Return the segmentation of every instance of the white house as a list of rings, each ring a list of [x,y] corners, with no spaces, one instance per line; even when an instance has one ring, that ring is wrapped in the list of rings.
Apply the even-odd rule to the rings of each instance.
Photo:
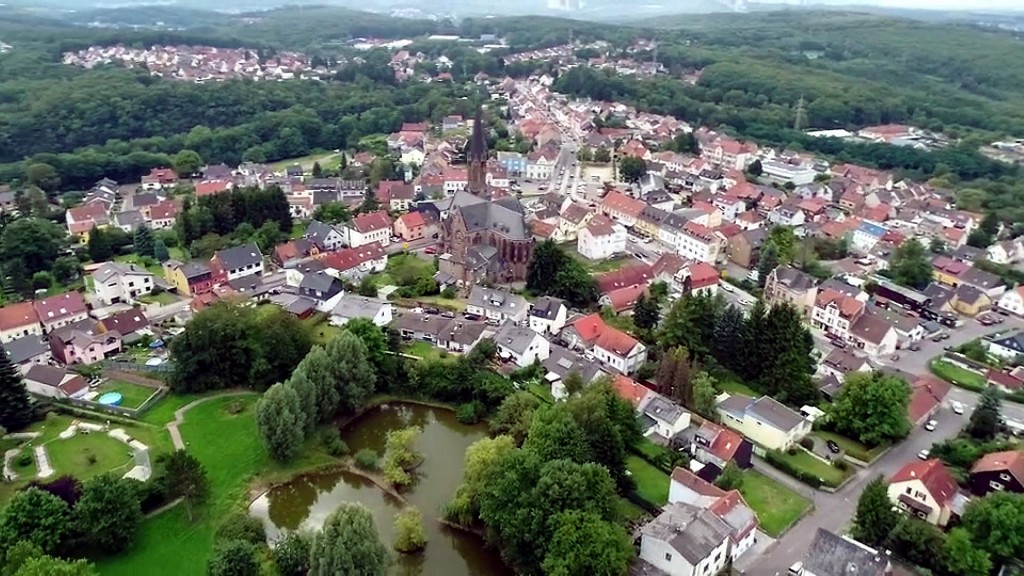
[[[25,374],[24,382],[28,391],[34,394],[51,398],[81,398],[89,392],[88,384],[84,377],[76,373],[60,368],[46,364],[37,364],[31,366]]]
[[[91,274],[95,294],[99,301],[108,306],[117,303],[129,303],[135,301],[138,297],[151,294],[154,286],[154,275],[144,268],[133,264],[125,264],[114,262],[108,262],[103,264]]]
[[[347,241],[347,236],[344,230],[328,224],[313,220],[308,225],[304,235],[304,238],[314,244],[322,251],[334,251],[339,249],[344,246]]]
[[[378,242],[385,247],[389,245],[392,232],[392,221],[386,212],[379,211],[357,215],[345,228],[349,246],[357,247],[372,243]]]
[[[526,367],[545,359],[550,355],[550,344],[547,339],[525,326],[520,326],[513,323],[505,323],[499,330],[494,339],[500,358],[512,361],[520,367]]]
[[[889,356],[895,353],[899,339],[897,332],[891,324],[880,316],[869,314],[862,314],[851,326],[849,332],[849,341],[869,355],[879,357]]]
[[[645,346],[631,336],[613,327],[605,326],[594,343],[593,354],[598,360],[621,373],[626,374],[634,372],[640,368],[647,359],[647,350]]]
[[[811,315],[811,323],[814,328],[825,331],[829,335],[845,340],[847,339],[851,326],[863,315],[865,307],[864,303],[851,296],[830,288],[818,292]]]
[[[509,322],[526,324],[530,308],[529,302],[521,296],[512,293],[505,289],[495,288],[486,288],[476,284],[472,289],[467,303],[466,312],[499,323]]]
[[[567,307],[563,301],[559,299],[545,296],[540,298],[535,301],[530,312],[529,323],[530,328],[536,332],[543,334],[558,334],[564,328],[568,315],[568,311]]]
[[[709,228],[691,221],[686,223],[676,238],[676,250],[679,255],[687,259],[714,264],[717,260],[721,244],[720,238]]]
[[[625,227],[602,215],[594,215],[586,226],[579,230],[577,237],[577,251],[586,258],[593,260],[603,260],[626,251],[627,233]]]
[[[638,410],[641,415],[641,420],[645,436],[659,436],[665,443],[690,426],[691,414],[679,406],[660,394],[653,392],[647,394]]]
[[[997,306],[1001,309],[1019,316],[1024,316],[1024,286],[1019,286],[1004,293],[998,301]]]
[[[342,326],[352,319],[359,318],[368,318],[377,326],[382,327],[390,324],[393,318],[393,306],[390,302],[361,296],[353,293],[347,293],[342,296],[332,310],[329,321],[331,325]]]
[[[1020,356],[1024,356],[1024,332],[1018,332],[997,338],[986,339],[982,340],[986,343],[988,353],[1005,360],[1014,360]]]
[[[946,466],[938,458],[924,461],[912,461],[898,471],[889,479],[888,496],[893,504],[904,511],[929,523],[941,527],[947,524],[953,513],[960,495],[959,489],[956,481]]]
[[[41,336],[43,332],[43,325],[32,301],[12,304],[0,308],[0,342],[7,343],[28,336]]]
[[[704,509],[710,510],[731,528],[731,537],[730,556],[734,562],[755,543],[759,521],[757,515],[749,506],[737,490],[725,491],[704,480],[686,469],[677,467],[673,471],[670,480],[668,503],[681,503]]]
[[[640,561],[649,564],[662,573],[674,576],[712,576],[718,574],[725,566],[729,558],[730,536],[730,527],[709,510],[679,502],[667,504],[659,515],[641,528],[641,546],[639,556]]]
[[[264,271],[263,257],[256,243],[250,243],[219,251],[215,254],[213,261],[219,268],[225,272],[228,281],[256,274],[262,275]]]
[[[853,252],[860,254],[868,254],[886,233],[886,229],[882,226],[871,222],[863,221],[852,234],[850,247]]]

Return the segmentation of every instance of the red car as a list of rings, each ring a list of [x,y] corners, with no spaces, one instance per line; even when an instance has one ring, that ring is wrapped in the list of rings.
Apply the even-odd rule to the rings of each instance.
[[[424,249],[424,253],[426,254],[430,254],[431,255],[436,254],[437,249],[436,246],[429,246]]]

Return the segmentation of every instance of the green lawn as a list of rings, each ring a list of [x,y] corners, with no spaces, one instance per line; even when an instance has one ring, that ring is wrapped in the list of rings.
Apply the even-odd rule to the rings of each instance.
[[[332,152],[318,151],[305,156],[282,160],[269,164],[271,170],[278,171],[282,171],[290,165],[297,164],[301,165],[307,172],[311,170],[314,162],[320,162],[323,167],[330,167],[333,165],[326,162],[336,155]],[[337,166],[337,160],[333,166]]]
[[[98,475],[112,471],[116,474],[122,474],[130,469],[133,463],[132,450],[129,446],[109,436],[103,432],[92,432],[86,435],[80,432],[69,439],[55,439],[45,445],[51,465],[58,475],[69,474],[83,481]]]
[[[668,475],[636,455],[628,455],[627,460],[627,468],[636,484],[638,494],[645,499],[654,504],[660,506],[667,503],[670,479]]]
[[[296,220],[293,223],[291,232],[289,238],[293,240],[301,238],[304,236],[306,229],[309,223],[305,221],[300,221]]]
[[[331,325],[326,315],[317,313],[301,321],[309,330],[313,343],[319,345],[324,345],[331,340],[341,332],[342,328],[337,326]]]
[[[175,260],[184,261],[189,259],[184,249],[174,246],[176,247],[168,247],[168,254],[170,258]]]
[[[168,292],[159,292],[161,293],[147,295],[139,298],[139,300],[145,303],[158,303],[162,305],[168,305],[173,304],[179,301],[177,297]]]
[[[832,440],[836,442],[845,453],[856,459],[867,462],[871,462],[881,454],[889,445],[885,445],[871,448],[857,441],[833,432],[825,431],[818,431],[814,434],[825,440]]]
[[[163,270],[161,265],[152,258],[148,259],[150,265],[146,265],[143,261],[143,258],[136,254],[127,254],[118,256],[113,259],[117,262],[134,264],[145,267],[149,271],[155,275],[163,277]]]
[[[444,298],[439,295],[433,295],[431,296],[423,296],[412,299],[418,302],[427,305],[458,312],[464,311],[466,307],[466,302],[456,299],[448,299]]]
[[[408,342],[404,346],[404,353],[424,359],[435,359],[441,357],[442,349],[429,342],[420,340]]]
[[[976,373],[965,369],[943,360],[939,357],[932,360],[929,365],[932,372],[940,378],[960,387],[971,390],[979,391],[984,389],[987,385],[986,378],[982,375]]]
[[[805,451],[798,448],[795,454],[791,455],[785,452],[781,454],[782,458],[794,466],[822,479],[828,485],[835,487],[842,483],[849,476],[854,472],[851,466],[845,472],[812,456]]]
[[[746,501],[757,514],[761,527],[768,535],[775,537],[799,518],[802,513],[810,507],[811,503],[802,496],[779,483],[758,472],[750,470],[744,473],[744,479],[740,491]]]
[[[586,258],[577,252],[574,247],[568,250],[570,255],[577,259],[589,271],[596,274],[613,271],[617,270],[632,264],[636,264],[640,261],[629,255],[623,254],[615,257],[597,261]]]
[[[211,400],[190,410],[180,430],[188,448],[206,467],[211,489],[210,500],[194,522],[188,522],[183,505],[144,521],[135,544],[129,551],[114,558],[100,559],[97,563],[100,572],[106,576],[134,576],[140,574],[155,576],[205,573],[207,559],[212,549],[214,532],[222,519],[233,511],[242,510],[248,502],[247,489],[254,476],[265,473],[267,479],[280,479],[294,471],[330,461],[323,453],[311,447],[303,451],[298,459],[287,467],[276,464],[269,457],[259,440],[254,417],[254,407],[258,395],[229,397]],[[239,414],[229,414],[227,407],[239,401],[244,408]],[[317,435],[311,442],[319,440]]]
[[[758,398],[762,395],[757,392],[744,383],[741,378],[731,371],[721,367],[715,367],[708,372],[717,380],[719,389],[732,395],[740,395],[754,398]]]
[[[551,389],[547,382],[533,381],[526,384],[526,389],[546,403],[554,403],[554,398],[551,393]]]
[[[624,498],[619,498],[618,503],[618,507],[622,518],[628,521],[634,521],[638,520],[648,513],[646,511],[635,504]]]
[[[106,380],[97,390],[100,395],[110,392],[117,392],[121,394],[123,398],[121,406],[127,408],[136,408],[140,406],[151,396],[158,390],[156,389],[130,382],[117,380]]]

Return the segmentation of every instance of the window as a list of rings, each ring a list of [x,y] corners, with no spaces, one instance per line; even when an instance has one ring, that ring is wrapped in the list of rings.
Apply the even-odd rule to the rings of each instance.
[[[999,491],[1003,490],[1005,486],[1001,483],[996,481],[990,481],[989,483],[989,487],[994,490]]]
[[[665,560],[667,561],[671,561],[672,559],[672,554],[670,553],[666,553],[665,556]]]
[[[1000,473],[1000,479],[1004,481],[1010,481],[1011,477],[1008,473]]]
[[[908,495],[912,494],[912,489],[909,487],[907,487],[905,492],[906,492],[907,496]]]

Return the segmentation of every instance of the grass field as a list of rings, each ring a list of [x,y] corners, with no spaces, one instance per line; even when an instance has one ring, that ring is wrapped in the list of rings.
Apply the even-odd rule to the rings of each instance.
[[[653,504],[661,506],[667,503],[670,479],[668,475],[636,455],[628,455],[627,460],[627,468],[636,484],[638,494]]]
[[[844,452],[853,458],[867,462],[870,462],[876,458],[888,447],[887,445],[871,448],[857,441],[833,432],[825,431],[818,431],[814,434],[825,440],[832,440],[836,442]]]
[[[268,479],[279,478],[296,470],[328,462],[329,458],[316,449],[308,448],[287,468],[271,461],[259,439],[254,418],[254,407],[257,395],[248,396],[214,399],[195,407],[188,412],[181,429],[188,450],[197,457],[207,470],[211,491],[209,501],[194,522],[188,522],[184,506],[177,506],[144,522],[134,546],[127,552],[115,558],[101,559],[97,563],[100,573],[110,576],[145,574],[149,576],[175,576],[181,574],[205,574],[207,557],[211,552],[215,530],[224,517],[246,505],[249,482],[258,474],[266,474]],[[228,406],[239,401],[245,409],[236,414],[228,413]]]
[[[133,264],[144,267],[153,274],[162,277],[163,274],[163,270],[160,264],[154,260],[150,260],[148,266],[143,262],[143,258],[136,254],[127,254],[118,256],[113,259],[117,262]]]
[[[315,314],[305,319],[301,322],[308,327],[313,343],[319,345],[324,345],[331,340],[341,332],[342,328],[330,324],[328,318],[322,314]]]
[[[987,385],[985,377],[974,372],[965,369],[945,361],[940,358],[936,358],[931,361],[929,366],[933,374],[946,381],[963,388],[976,391],[982,391]]]
[[[308,171],[312,169],[314,162],[320,162],[322,167],[329,168],[337,166],[340,160],[334,157],[337,155],[334,152],[318,151],[305,156],[287,159],[272,163],[269,165],[272,170],[277,171],[282,171],[294,164],[298,164]],[[333,158],[334,162],[328,162]]]
[[[168,292],[160,292],[160,293],[147,295],[138,299],[145,303],[158,303],[162,305],[167,305],[176,303],[180,299]]]
[[[753,510],[757,513],[761,528],[769,535],[774,537],[778,535],[801,516],[803,512],[810,507],[811,503],[802,496],[779,483],[758,472],[751,470],[744,473],[744,478],[740,491],[744,498]]]
[[[112,471],[116,474],[127,472],[133,461],[132,448],[102,432],[93,432],[85,435],[81,432],[68,439],[57,439],[47,443],[45,447],[51,464],[58,475],[68,473],[83,481],[98,475]]]
[[[794,466],[818,477],[825,481],[826,484],[834,487],[839,485],[849,476],[853,474],[853,470],[850,466],[845,472],[812,456],[802,449],[798,449],[793,455],[783,452],[782,457]]]
[[[136,408],[142,405],[152,394],[156,393],[156,389],[126,381],[114,380],[107,380],[98,388],[97,392],[101,395],[110,392],[117,392],[123,395],[121,406],[127,408]]]
[[[403,347],[403,352],[424,359],[435,359],[441,357],[442,349],[429,342],[421,341],[413,341],[406,343]]]

